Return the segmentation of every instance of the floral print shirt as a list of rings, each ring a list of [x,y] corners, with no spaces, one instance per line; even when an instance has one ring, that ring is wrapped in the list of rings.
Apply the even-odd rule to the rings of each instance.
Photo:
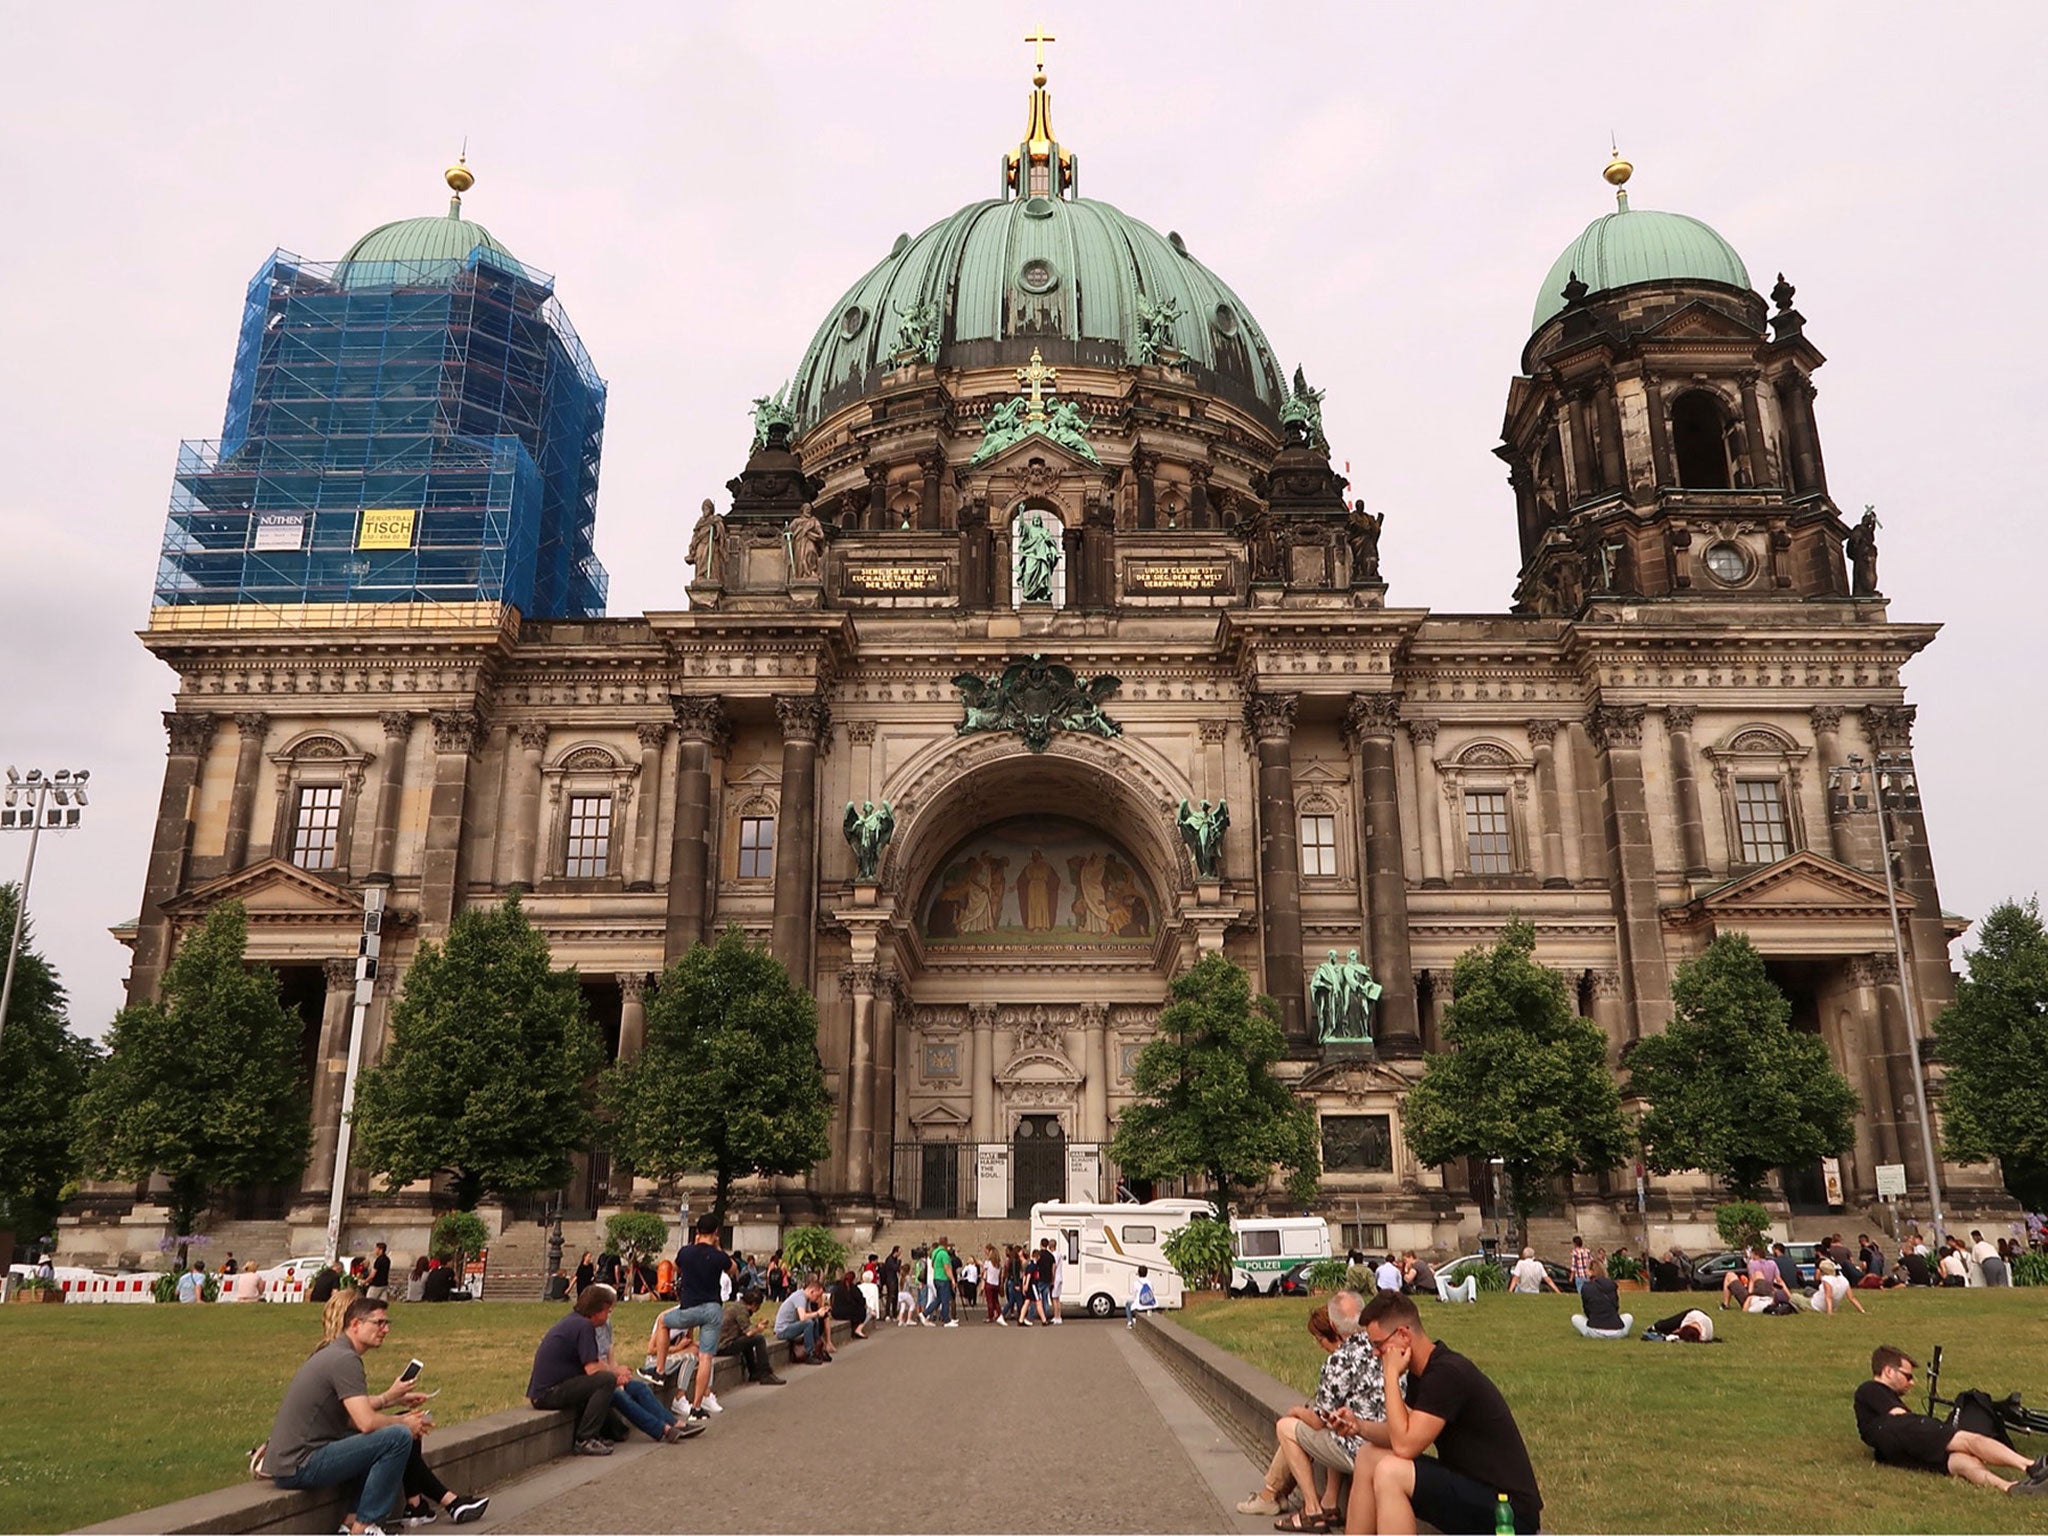
[[[1346,1339],[1325,1361],[1312,1407],[1326,1414],[1345,1406],[1360,1420],[1384,1421],[1387,1414],[1382,1364],[1363,1330]],[[1332,1431],[1333,1437],[1355,1458],[1363,1438],[1339,1435]]]

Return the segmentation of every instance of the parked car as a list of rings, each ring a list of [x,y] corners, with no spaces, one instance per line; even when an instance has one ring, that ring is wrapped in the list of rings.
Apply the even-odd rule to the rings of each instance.
[[[1494,1255],[1474,1254],[1463,1256],[1439,1267],[1438,1274],[1452,1283],[1458,1283],[1476,1270],[1477,1266],[1491,1262],[1506,1276],[1519,1259],[1519,1251],[1501,1250]],[[1574,1287],[1568,1266],[1545,1260],[1539,1260],[1552,1281],[1564,1292],[1572,1292]]]
[[[1293,1296],[1305,1296],[1311,1294],[1311,1288],[1308,1283],[1308,1273],[1312,1263],[1300,1263],[1287,1270],[1280,1276],[1274,1294]]]
[[[267,1292],[276,1287],[309,1282],[326,1263],[324,1256],[297,1256],[276,1265],[263,1268],[258,1271]],[[340,1261],[344,1275],[348,1272],[352,1260],[345,1255]]]
[[[1785,1247],[1789,1256],[1798,1270],[1797,1281],[1790,1276],[1783,1276],[1789,1286],[1795,1287],[1800,1284],[1811,1286],[1816,1282],[1816,1268],[1820,1244],[1812,1242],[1786,1242]]]
[[[1747,1257],[1739,1250],[1723,1248],[1694,1258],[1692,1274],[1692,1290],[1719,1292],[1727,1273],[1744,1271]]]

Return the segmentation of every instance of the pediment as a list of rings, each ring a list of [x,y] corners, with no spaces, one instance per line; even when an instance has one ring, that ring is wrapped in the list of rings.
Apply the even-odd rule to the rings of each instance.
[[[1099,483],[1103,472],[1100,464],[1040,433],[1032,432],[980,463],[971,465],[971,473],[996,478],[1008,477],[1022,482],[1031,483],[1070,474],[1085,475],[1091,485]],[[1043,462],[1034,468],[1033,459]]]
[[[1681,340],[1720,339],[1752,344],[1759,339],[1759,334],[1741,321],[1710,305],[1694,300],[1640,333],[1640,339]]]
[[[225,900],[239,900],[245,906],[252,921],[272,917],[304,920],[309,917],[329,917],[355,924],[361,922],[362,901],[344,889],[283,859],[271,858],[204,883],[162,904],[164,913],[171,916],[201,916]]]
[[[1888,925],[1886,890],[1881,880],[1804,849],[1784,859],[1738,877],[1683,904],[1665,909],[1666,921],[1682,927],[1705,922],[1717,929],[1735,929],[1781,921],[1865,921]]]
[[[1082,1072],[1062,1053],[1044,1049],[1019,1051],[996,1075],[996,1081],[1005,1086],[1025,1084],[1072,1086],[1082,1082]]]
[[[955,1140],[963,1138],[970,1125],[970,1117],[948,1103],[941,1101],[908,1117],[915,1138],[921,1140]]]

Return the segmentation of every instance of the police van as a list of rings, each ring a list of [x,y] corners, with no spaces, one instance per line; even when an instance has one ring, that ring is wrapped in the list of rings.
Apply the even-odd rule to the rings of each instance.
[[[1279,1295],[1282,1277],[1297,1266],[1333,1256],[1328,1224],[1319,1217],[1248,1217],[1231,1219],[1233,1262],[1230,1289],[1235,1295]]]

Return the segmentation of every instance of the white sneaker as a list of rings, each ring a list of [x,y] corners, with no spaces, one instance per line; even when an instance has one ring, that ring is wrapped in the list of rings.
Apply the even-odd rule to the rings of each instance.
[[[707,1391],[701,1405],[709,1413],[716,1414],[723,1411],[715,1393]]]
[[[1000,1316],[998,1316],[996,1322],[998,1326],[1007,1326],[1008,1324],[1007,1319]]]
[[[1063,1317],[1055,1316],[1052,1320],[1052,1325],[1057,1326],[1063,1324]]]
[[[956,1318],[955,1320],[950,1320],[942,1326],[949,1328],[961,1326]]]

